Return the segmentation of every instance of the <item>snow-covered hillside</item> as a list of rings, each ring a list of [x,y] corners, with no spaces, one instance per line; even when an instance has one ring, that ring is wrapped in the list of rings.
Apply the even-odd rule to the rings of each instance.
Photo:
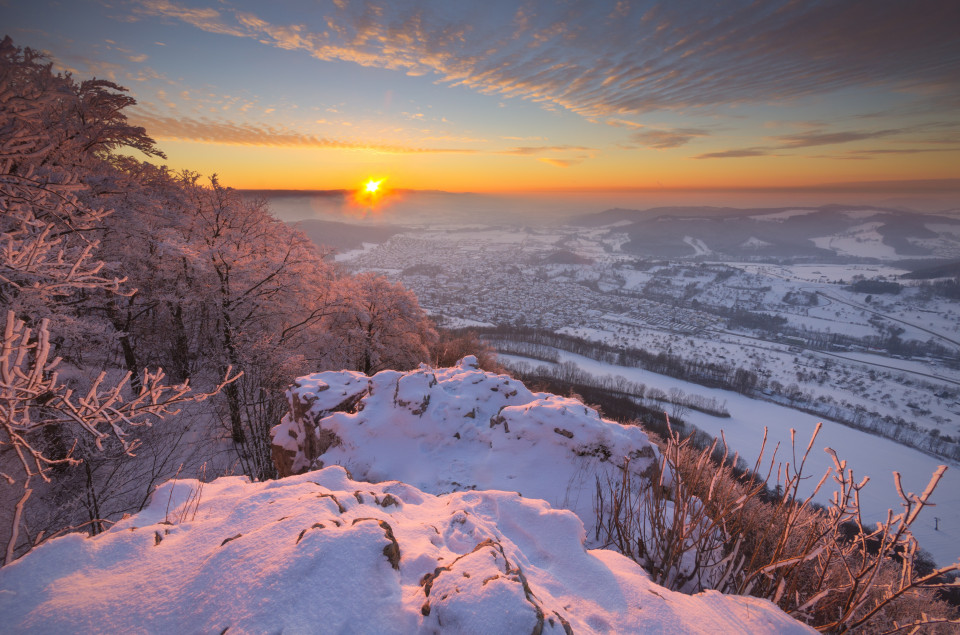
[[[636,563],[610,550],[588,549],[583,519],[592,517],[590,494],[594,475],[615,468],[626,455],[640,474],[654,461],[654,451],[641,430],[606,421],[577,401],[529,391],[520,382],[479,370],[471,357],[453,368],[381,373],[371,378],[355,373],[320,373],[300,379],[290,395],[295,415],[274,429],[276,455],[291,472],[324,463],[329,466],[263,484],[232,476],[203,484],[194,480],[171,481],[156,489],[147,508],[92,539],[74,534],[52,540],[0,571],[0,609],[5,629],[18,632],[230,632],[525,633],[529,632],[814,633],[765,600],[709,592],[688,596],[656,586]]]
[[[398,479],[436,495],[466,489],[514,491],[575,512],[590,529],[594,514],[592,497],[596,478],[612,475],[628,456],[633,473],[641,476],[654,462],[655,450],[642,430],[601,419],[598,414],[578,401],[545,393],[532,393],[520,381],[480,370],[470,355],[454,367],[441,369],[423,368],[410,372],[384,371],[371,378],[357,372],[324,372],[300,378],[289,392],[293,414],[272,430],[275,460],[285,474],[333,464],[345,466],[354,477],[368,481]]]
[[[800,633],[813,632],[766,601],[711,592],[689,597],[654,585],[637,564],[612,551],[584,549],[584,528],[574,514],[507,492],[462,492],[436,497],[399,482],[373,484],[351,480],[343,468],[331,467],[274,482],[252,484],[237,476],[206,483],[196,502],[197,480],[170,482],[157,489],[148,508],[93,539],[76,534],[56,539],[0,571],[0,610],[6,632],[302,633],[319,632],[370,633],[518,633],[549,632]]]

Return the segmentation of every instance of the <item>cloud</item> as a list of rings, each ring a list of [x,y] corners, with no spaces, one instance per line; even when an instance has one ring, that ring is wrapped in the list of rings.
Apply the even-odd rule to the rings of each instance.
[[[735,149],[702,154],[692,157],[696,159],[739,158],[767,156],[774,156],[768,148],[759,147],[751,148]]]
[[[476,9],[466,2],[452,10],[448,0],[425,1],[414,8],[399,3],[341,2],[312,16],[310,22],[282,24],[263,16],[273,7],[247,0],[207,0],[217,8],[189,8],[168,0],[139,0],[135,17],[177,20],[209,32],[250,38],[277,48],[304,51],[320,60],[338,60],[434,77],[437,81],[486,93],[528,99],[547,108],[564,108],[587,117],[616,117],[653,111],[778,102],[858,87],[912,90],[945,107],[960,101],[960,39],[955,36],[960,19],[960,2],[936,2],[923,5],[887,0],[849,2],[839,6],[825,0],[732,0],[691,11],[686,3],[660,3],[645,7],[628,3],[532,0],[519,11]]]
[[[162,116],[141,108],[132,114],[131,121],[146,128],[152,137],[159,139],[232,145],[276,147],[303,147],[342,150],[363,150],[394,154],[478,154],[532,156],[543,153],[567,152],[571,151],[582,152],[592,150],[582,146],[531,146],[488,151],[461,147],[431,147],[367,142],[360,140],[346,140],[308,134],[293,130],[280,129],[270,126],[238,123],[200,118]],[[590,157],[584,154],[571,158],[539,158],[549,164],[564,167],[577,164]],[[422,141],[452,141],[460,143],[483,142],[483,139],[447,136],[422,137]]]
[[[734,158],[765,156],[776,156],[776,151],[788,151],[820,146],[835,145],[888,137],[912,132],[916,132],[929,128],[929,124],[922,124],[911,128],[897,129],[885,129],[869,131],[828,131],[821,128],[794,134],[769,137],[770,140],[779,141],[777,146],[758,146],[707,153],[692,157],[696,159]],[[869,155],[892,154],[911,154],[928,151],[949,151],[949,149],[891,149],[874,149],[852,150],[843,155],[820,155],[808,158],[830,158],[863,159]]]
[[[245,32],[240,28],[229,26],[221,13],[215,9],[209,8],[194,9],[166,0],[141,0],[138,13],[144,15],[163,16],[176,19],[208,32],[237,36],[246,36]]]
[[[477,150],[464,148],[433,148],[371,143],[360,141],[334,139],[274,128],[269,126],[259,126],[201,119],[163,117],[139,111],[131,115],[131,121],[146,128],[151,136],[160,139],[252,146],[295,147],[304,147],[349,150],[365,150],[395,154],[423,154],[432,153],[475,154]]]
[[[691,128],[675,129],[670,130],[660,129],[643,130],[632,134],[630,139],[643,146],[658,149],[668,149],[678,147],[684,145],[693,139],[700,137],[709,136],[708,132],[704,130]]]
[[[580,158],[570,159],[552,158],[542,157],[538,159],[538,160],[544,163],[557,167],[565,168],[582,163],[584,159]]]
[[[884,149],[872,149],[849,151],[848,154],[857,155],[901,155],[934,152],[959,152],[960,148],[886,148]]]
[[[821,130],[791,135],[779,136],[773,138],[781,142],[781,148],[798,148],[818,146],[839,144],[878,138],[902,133],[904,131],[897,129],[888,129],[890,130],[864,131],[825,132]]]
[[[627,127],[637,129],[646,127],[642,124],[631,121],[623,119],[613,118],[608,118],[605,122],[609,125],[617,127]]]
[[[559,146],[529,146],[517,147],[507,150],[501,151],[500,154],[523,155],[533,155],[546,152],[582,151],[588,151],[593,149],[581,146],[561,145]]]

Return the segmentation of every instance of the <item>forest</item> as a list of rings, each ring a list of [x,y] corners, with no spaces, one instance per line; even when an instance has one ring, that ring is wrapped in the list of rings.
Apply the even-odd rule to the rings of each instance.
[[[0,534],[6,562],[68,528],[82,528],[94,535],[125,514],[141,510],[156,485],[176,475],[212,477],[230,473],[261,479],[275,477],[267,432],[287,408],[284,390],[296,376],[322,369],[352,369],[370,374],[386,368],[409,369],[426,360],[437,333],[410,291],[377,275],[344,275],[306,235],[273,218],[264,203],[248,199],[211,177],[157,165],[166,158],[145,129],[129,123],[126,113],[136,101],[118,84],[96,79],[79,81],[67,73],[57,73],[39,51],[17,47],[8,36],[0,44],[0,298],[3,341],[0,356],[0,470],[5,481],[0,498]]]

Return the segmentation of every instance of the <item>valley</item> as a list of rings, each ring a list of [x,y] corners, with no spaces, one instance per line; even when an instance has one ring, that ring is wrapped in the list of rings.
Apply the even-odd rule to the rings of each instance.
[[[806,215],[809,235],[837,232],[837,240],[817,240],[792,248],[782,241],[778,253],[744,253],[752,244],[748,237],[728,254],[713,246],[706,235],[672,238],[662,231],[662,244],[689,247],[689,253],[667,257],[637,252],[636,229],[620,218],[602,226],[593,221],[557,226],[428,225],[411,227],[384,240],[335,256],[349,271],[375,271],[404,283],[444,328],[473,328],[503,353],[504,364],[525,369],[567,361],[592,376],[624,377],[665,393],[681,380],[687,393],[713,397],[732,406],[725,420],[694,411],[684,416],[697,427],[716,436],[723,427],[733,448],[746,457],[756,450],[765,424],[779,441],[789,440],[788,429],[807,430],[818,420],[843,433],[823,432],[820,445],[833,445],[859,474],[869,474],[875,482],[869,513],[879,514],[899,501],[888,481],[894,469],[910,475],[911,486],[922,488],[933,464],[947,462],[954,477],[960,472],[960,302],[953,278],[909,279],[910,272],[942,264],[960,246],[960,221],[948,215],[933,224],[941,233],[911,244],[901,236],[887,245],[881,221],[870,223],[870,210],[856,210],[819,227],[819,209]],[[942,529],[960,526],[960,504],[946,502],[926,519],[941,526],[922,543],[940,560],[950,560],[955,543]],[[633,362],[620,366],[609,363],[616,355],[629,360],[641,353],[714,369],[690,384],[689,373],[649,372]],[[566,337],[534,360],[515,353],[531,343],[530,331]],[[805,213],[766,212],[766,222],[786,236],[796,233],[783,224]],[[572,341],[603,350],[585,358],[563,350]],[[919,247],[900,254],[895,245],[925,245],[924,260],[918,260]],[[687,232],[676,211],[663,222]],[[777,236],[768,229],[763,244],[776,244]],[[927,227],[899,219],[896,226]],[[888,211],[872,210],[880,219],[892,216]],[[829,459],[817,448],[817,465]],[[868,450],[880,442],[885,450]]]

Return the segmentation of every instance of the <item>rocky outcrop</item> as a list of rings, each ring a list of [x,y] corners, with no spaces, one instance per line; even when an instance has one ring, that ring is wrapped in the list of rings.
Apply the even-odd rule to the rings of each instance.
[[[657,453],[641,429],[602,419],[596,411],[575,400],[529,390],[519,380],[481,370],[471,355],[449,369],[423,367],[410,372],[384,371],[370,378],[356,372],[323,372],[299,378],[287,393],[291,408],[287,416],[271,431],[278,470],[285,476],[336,463],[345,467],[356,477],[369,481],[399,479],[435,494],[468,489],[496,489],[521,492],[525,497],[537,497],[577,513],[589,527],[593,521],[592,497],[596,478],[614,477],[628,458],[630,470],[639,476],[652,465]]]
[[[583,526],[574,514],[507,491],[459,492],[436,497],[400,482],[369,483],[352,480],[344,469],[334,466],[273,482],[252,483],[241,477],[229,477],[203,484],[199,505],[193,509],[200,483],[192,480],[170,481],[156,490],[148,507],[91,539],[75,534],[51,540],[0,570],[0,613],[5,631],[20,633],[90,633],[109,632],[188,633],[347,632],[374,633],[571,633],[628,632],[813,634],[767,601],[710,592],[688,596],[656,586],[637,564],[612,551],[585,549]]]

